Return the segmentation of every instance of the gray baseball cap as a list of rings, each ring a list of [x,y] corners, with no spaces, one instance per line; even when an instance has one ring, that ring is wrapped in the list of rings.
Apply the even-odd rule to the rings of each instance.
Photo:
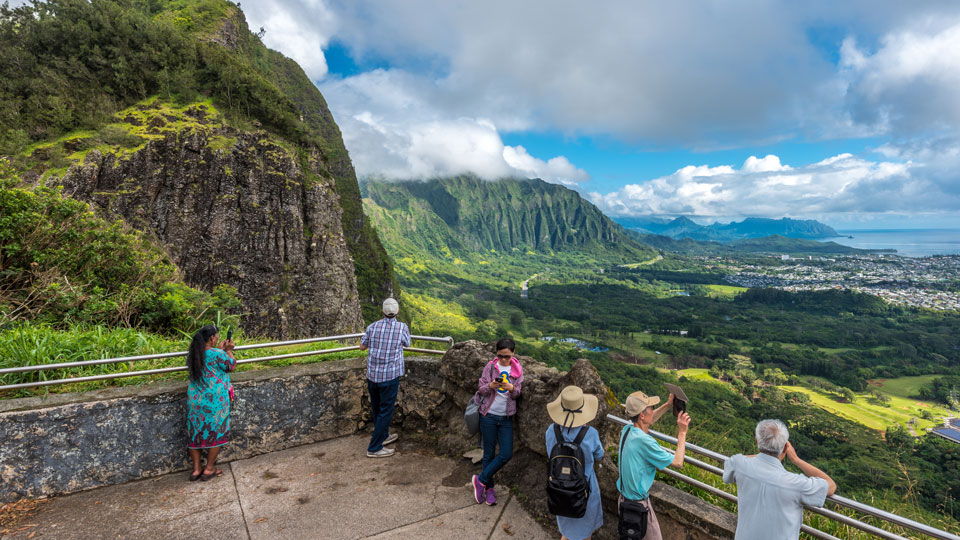
[[[399,310],[399,305],[397,301],[393,298],[387,298],[383,303],[382,310],[385,315],[396,315]]]

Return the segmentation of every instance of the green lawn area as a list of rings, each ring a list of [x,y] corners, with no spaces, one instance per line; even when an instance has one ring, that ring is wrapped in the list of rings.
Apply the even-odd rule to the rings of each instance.
[[[938,376],[936,375],[925,375],[921,376],[900,377],[892,379],[879,379],[868,381],[871,385],[892,396],[908,399],[919,394],[919,389],[923,386],[929,383]]]
[[[690,369],[677,370],[676,373],[677,377],[683,376],[689,379],[719,382],[711,376],[709,374],[708,369],[700,368],[688,368]]]
[[[619,265],[621,267],[629,269],[633,269],[637,268],[641,266],[651,265],[663,259],[662,255],[657,255],[656,257],[642,262],[627,264]]]
[[[748,288],[733,286],[711,284],[705,286],[711,291],[708,296],[715,298],[729,298],[747,290]]]
[[[911,418],[917,418],[915,428],[919,434],[922,429],[940,424],[939,417],[948,415],[948,411],[938,406],[928,402],[921,402],[891,395],[891,400],[889,408],[869,402],[868,394],[857,394],[853,403],[839,401],[833,396],[824,394],[804,386],[780,386],[783,391],[801,392],[810,396],[812,402],[823,409],[876,430],[884,431],[889,427],[896,424],[906,427],[908,422]],[[928,410],[935,416],[934,420],[919,419],[921,410]]]

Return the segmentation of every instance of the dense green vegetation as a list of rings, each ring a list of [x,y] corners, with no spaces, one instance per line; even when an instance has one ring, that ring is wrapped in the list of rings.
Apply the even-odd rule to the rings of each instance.
[[[153,96],[180,106],[212,100],[234,127],[251,130],[265,128],[295,146],[302,158],[315,154],[334,180],[340,199],[344,234],[353,258],[365,318],[377,317],[377,302],[390,291],[397,291],[390,262],[369,222],[364,217],[355,175],[337,127],[319,91],[294,61],[266,48],[249,29],[239,7],[225,0],[47,0],[20,7],[0,6],[0,156],[10,156],[18,173],[33,177],[51,169],[62,170],[76,159],[76,148],[48,142],[62,142],[79,132],[96,132],[100,139],[117,112]],[[127,137],[121,146],[137,146],[138,142]]]
[[[960,366],[949,360],[960,348],[960,320],[955,313],[911,310],[889,305],[877,297],[853,292],[835,291],[789,293],[772,289],[751,289],[730,301],[702,296],[676,296],[664,298],[621,284],[539,285],[531,290],[529,303],[508,294],[499,294],[499,300],[521,309],[528,322],[546,333],[567,331],[590,339],[645,330],[654,332],[685,331],[690,339],[673,341],[668,344],[645,345],[682,359],[681,364],[710,366],[709,360],[724,357],[732,352],[749,353],[755,363],[799,374],[822,376],[838,384],[859,391],[865,389],[868,379],[932,373],[955,373]]]
[[[921,398],[935,400],[953,407],[960,409],[960,376],[937,377],[927,385],[920,388],[918,394]]]
[[[142,327],[169,334],[193,329],[219,312],[226,314],[235,311],[239,304],[235,289],[224,285],[209,293],[193,289],[182,282],[166,254],[142,235],[118,222],[109,222],[95,215],[86,203],[62,197],[58,189],[39,187],[34,189],[14,187],[16,180],[5,160],[0,160],[0,330],[19,321],[37,321],[63,328],[78,324],[99,324]]]

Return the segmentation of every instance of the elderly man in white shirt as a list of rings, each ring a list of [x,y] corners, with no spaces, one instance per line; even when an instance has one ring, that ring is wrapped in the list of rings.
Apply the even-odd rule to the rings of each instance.
[[[756,440],[759,451],[757,455],[746,456],[739,454],[731,457],[724,465],[723,480],[728,483],[736,483],[738,490],[738,519],[735,540],[797,540],[803,519],[803,505],[822,506],[827,496],[835,493],[837,485],[826,473],[800,459],[788,441],[789,433],[786,426],[779,420],[763,420],[756,425]],[[786,470],[782,463],[785,456],[804,473],[796,475]]]

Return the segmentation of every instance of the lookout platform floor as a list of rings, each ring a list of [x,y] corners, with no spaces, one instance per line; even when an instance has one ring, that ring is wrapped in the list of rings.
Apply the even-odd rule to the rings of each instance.
[[[560,537],[556,530],[545,529],[525,512],[510,491],[501,491],[497,506],[477,505],[469,488],[470,478],[478,467],[465,460],[437,457],[401,435],[394,457],[372,459],[365,456],[367,436],[355,435],[221,464],[224,475],[206,482],[187,482],[188,471],[54,498],[42,504],[34,514],[21,520],[1,540],[179,539],[230,538],[254,540],[293,539],[391,539],[522,540]]]

